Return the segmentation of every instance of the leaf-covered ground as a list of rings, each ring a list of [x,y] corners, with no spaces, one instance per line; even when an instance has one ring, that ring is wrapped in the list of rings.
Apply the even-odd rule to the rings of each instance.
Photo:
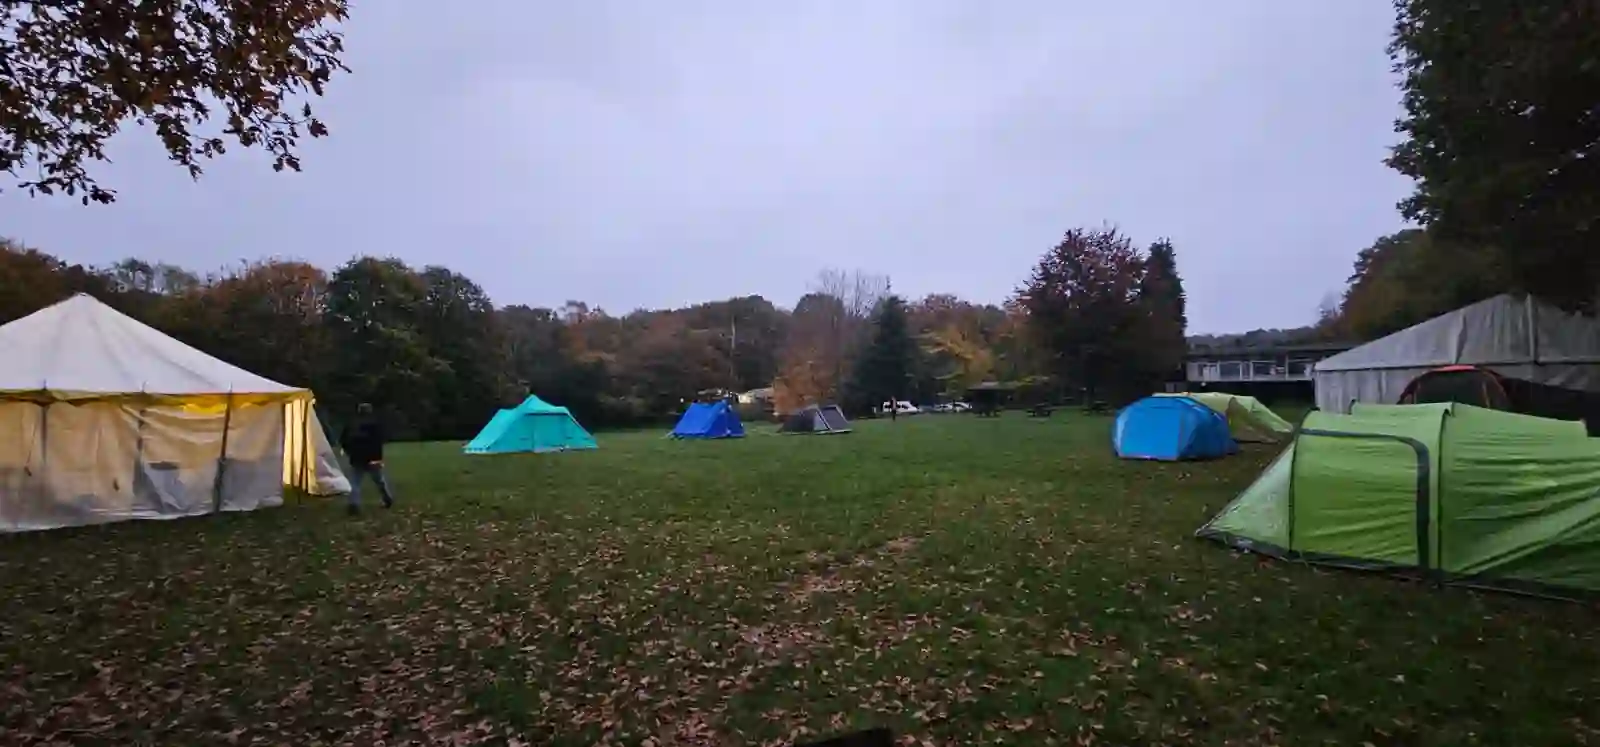
[[[1107,452],[1108,419],[1071,415],[1032,420],[1016,414],[993,420],[954,415],[862,424],[848,437],[777,437],[760,426],[743,442],[675,443],[653,434],[602,435],[600,452],[530,457],[463,457],[452,444],[397,447],[389,459],[404,506],[348,520],[333,501],[304,501],[254,514],[65,531],[0,539],[0,742],[76,744],[767,744],[874,725],[890,725],[911,744],[1394,744],[1471,745],[1600,744],[1600,613],[1589,607],[1459,591],[1261,560],[1192,538],[1192,531],[1247,483],[1271,455],[1261,449],[1218,463],[1176,465],[1118,462]]]

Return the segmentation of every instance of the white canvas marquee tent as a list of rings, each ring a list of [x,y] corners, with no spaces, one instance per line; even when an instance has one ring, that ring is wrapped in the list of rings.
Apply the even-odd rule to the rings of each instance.
[[[88,295],[81,294],[0,327],[0,517],[0,532],[17,532],[124,520],[169,518],[281,505],[285,485],[314,494],[346,493],[350,487],[316,416],[311,391],[273,382],[208,355],[120,313]]]
[[[1462,364],[1489,369],[1505,377],[1571,390],[1600,391],[1600,320],[1561,311],[1530,296],[1501,295],[1461,308],[1318,362],[1314,370],[1315,398],[1319,410],[1348,414],[1352,403],[1394,404],[1411,381],[1423,373],[1444,366]]]

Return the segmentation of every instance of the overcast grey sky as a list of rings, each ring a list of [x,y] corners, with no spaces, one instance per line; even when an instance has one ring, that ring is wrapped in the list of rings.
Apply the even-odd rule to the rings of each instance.
[[[196,183],[163,159],[151,135],[125,133],[98,176],[121,195],[116,205],[84,207],[69,199],[0,194],[0,232],[75,262],[102,264],[132,255],[206,270],[264,256],[293,256],[332,267],[358,254],[396,255],[415,265],[444,264],[477,280],[499,304],[555,305],[578,298],[616,313],[756,293],[791,307],[818,271],[830,267],[888,273],[902,295],[947,292],[999,303],[1025,278],[1033,262],[1069,227],[1116,224],[1142,245],[1164,235],[1174,240],[1189,297],[1191,333],[1307,324],[1324,294],[1340,288],[1357,250],[1402,225],[1393,205],[1409,184],[1382,165],[1399,99],[1384,50],[1392,14],[1388,0],[1128,0],[1124,2],[901,0],[764,2],[583,0],[579,2],[355,0],[346,28],[350,68],[319,106],[334,135],[304,148],[304,174],[273,174],[259,155],[229,154]]]

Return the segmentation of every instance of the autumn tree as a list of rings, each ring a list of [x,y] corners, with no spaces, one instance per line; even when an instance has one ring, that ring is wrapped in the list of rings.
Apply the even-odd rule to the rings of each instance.
[[[0,324],[9,322],[81,292],[102,294],[107,290],[105,280],[81,265],[70,265],[54,256],[7,239],[0,238]]]
[[[777,375],[774,379],[776,406],[781,413],[807,404],[838,401],[849,378],[851,361],[866,342],[870,333],[869,316],[888,291],[888,277],[855,271],[828,270],[819,274],[808,293],[799,300],[791,314],[782,349],[778,356]]]
[[[536,391],[548,392],[562,376],[569,346],[566,340],[568,332],[555,309],[535,308],[524,305],[511,305],[496,311],[497,324],[503,332],[502,339],[505,349],[501,357],[506,363],[514,399]]]
[[[908,306],[911,326],[921,349],[914,395],[926,400],[941,394],[951,398],[960,398],[968,388],[995,377],[1000,334],[1005,327],[1006,313],[997,307],[973,304],[949,294],[931,294]]]
[[[1051,357],[1054,370],[1064,380],[1079,385],[1092,400],[1105,388],[1122,384],[1128,361],[1142,355],[1137,338],[1143,311],[1139,296],[1146,260],[1128,239],[1112,228],[1096,230],[1073,229],[1039,261],[1025,285],[1018,291],[1017,302],[1026,314],[1029,331]]]
[[[880,303],[872,319],[872,339],[854,365],[852,383],[848,390],[847,408],[858,412],[865,411],[880,402],[906,399],[914,370],[917,347],[910,333],[905,302],[899,296],[890,295]]]
[[[579,360],[603,362],[612,362],[624,345],[622,321],[608,314],[603,308],[593,307],[582,301],[569,300],[559,310],[559,316],[570,332],[567,338],[570,354]]]
[[[889,277],[864,272],[859,270],[848,272],[836,268],[820,272],[812,286],[812,294],[833,298],[837,302],[817,306],[826,315],[821,319],[820,366],[830,368],[828,398],[835,399],[841,398],[843,385],[849,378],[851,361],[866,343],[871,332],[870,316],[889,291]]]
[[[1343,297],[1341,293],[1329,291],[1324,293],[1315,310],[1316,321],[1307,328],[1306,341],[1323,341],[1327,342],[1353,340],[1354,336],[1342,316],[1341,309]]]
[[[858,409],[892,397],[923,402],[944,390],[955,395],[984,378],[1022,376],[1039,371],[1039,347],[1023,334],[1025,315],[944,294],[908,303],[882,300],[886,279],[861,273],[826,273],[798,304],[792,314],[755,295],[672,309],[638,310],[619,317],[577,299],[554,308],[496,307],[476,282],[441,265],[414,270],[398,259],[359,257],[330,274],[306,262],[271,259],[240,264],[205,276],[153,259],[129,258],[100,269],[77,266],[12,242],[0,246],[0,322],[14,319],[84,291],[208,354],[276,380],[316,390],[326,424],[338,425],[362,401],[372,402],[387,414],[401,437],[460,438],[475,432],[499,408],[533,393],[570,408],[583,424],[597,428],[657,423],[679,412],[684,401],[711,389],[775,387],[780,412],[813,402],[848,402]]]
[[[174,335],[243,368],[287,384],[325,390],[331,383],[333,349],[324,315],[327,308],[329,279],[322,269],[301,261],[264,261],[251,263],[195,292],[175,292],[164,303],[175,310],[163,316]]]
[[[197,274],[178,266],[129,257],[106,267],[96,268],[93,272],[102,280],[105,291],[101,300],[116,309],[192,344],[198,332],[211,332],[214,328],[200,324],[199,316],[189,314],[195,306],[193,295],[203,290],[206,284]]]
[[[174,295],[198,290],[202,284],[201,278],[189,269],[161,262],[151,262],[131,256],[103,270],[99,273],[111,283],[113,288],[122,294],[135,293],[156,296]]]
[[[321,95],[334,75],[342,71],[343,38],[335,28],[348,14],[344,0],[0,0],[0,168],[30,193],[77,195],[85,202],[113,202],[116,192],[101,186],[89,172],[90,162],[106,160],[106,145],[126,122],[151,128],[172,160],[198,178],[203,162],[223,153],[230,144],[267,151],[276,170],[301,168],[296,149],[302,136],[320,137],[328,132],[305,99]]]
[[[973,305],[952,294],[946,293],[930,293],[922,298],[906,305],[910,326],[914,333],[923,333],[953,323],[967,315]]]
[[[789,316],[765,298],[755,295],[699,304],[684,309],[682,313],[688,327],[708,332],[713,347],[726,358],[729,380],[725,387],[740,391],[771,386],[773,379],[777,375]]]
[[[446,438],[469,438],[512,396],[505,344],[493,304],[483,289],[468,277],[441,266],[428,266],[418,275],[423,287],[423,299],[417,309],[417,330],[424,339],[429,355],[442,365],[431,381],[437,414],[429,425],[430,435]]]
[[[579,421],[593,425],[608,423],[601,397],[609,381],[606,363],[596,358],[576,355],[575,333],[558,310],[514,305],[503,309],[497,314],[504,337],[510,392],[509,400],[518,401],[531,393],[567,407]]]
[[[1600,119],[1594,112],[1600,89],[1600,3],[1557,0],[1487,3],[1456,0],[1396,0],[1397,19],[1390,53],[1403,77],[1404,115],[1396,125],[1404,138],[1387,163],[1416,181],[1415,193],[1401,204],[1404,215],[1425,225],[1447,243],[1441,248],[1492,247],[1511,284],[1574,307],[1592,307],[1600,281]]]
[[[449,363],[434,356],[420,322],[428,292],[427,282],[400,260],[365,257],[347,262],[332,275],[328,288],[327,315],[329,334],[336,357],[332,404],[339,416],[347,416],[358,402],[368,401],[388,414],[397,433],[420,435],[437,414],[435,378],[448,372]]]
[[[808,404],[815,404],[833,400],[838,389],[837,373],[842,364],[838,364],[839,329],[846,314],[843,302],[835,296],[816,292],[804,295],[796,305],[791,315],[790,328],[780,359],[778,374],[774,381],[776,404],[779,412],[787,412]]]
[[[654,419],[680,411],[687,402],[692,402],[701,391],[724,389],[729,382],[729,362],[720,346],[725,340],[721,330],[693,328],[684,314],[671,312],[645,314],[640,332],[618,356],[617,375],[624,380],[624,391],[637,408],[630,417],[643,420]]]
[[[1407,229],[1380,238],[1358,254],[1338,313],[1337,328],[1357,340],[1370,340],[1512,288],[1501,267],[1505,257],[1490,249],[1456,246],[1423,229]]]
[[[968,324],[952,323],[922,335],[921,342],[929,372],[938,384],[938,393],[951,398],[958,398],[969,388],[996,376],[996,349]]]
[[[1013,297],[1004,306],[1002,316],[992,336],[990,344],[994,358],[992,380],[1014,380],[1055,370],[1054,359],[1030,323],[1027,309],[1019,297]]]

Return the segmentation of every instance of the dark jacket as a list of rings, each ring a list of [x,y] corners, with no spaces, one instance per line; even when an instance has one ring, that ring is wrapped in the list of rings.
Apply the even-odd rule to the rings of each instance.
[[[374,419],[365,419],[346,426],[340,438],[341,445],[353,465],[365,465],[382,461],[385,436],[383,426]]]

